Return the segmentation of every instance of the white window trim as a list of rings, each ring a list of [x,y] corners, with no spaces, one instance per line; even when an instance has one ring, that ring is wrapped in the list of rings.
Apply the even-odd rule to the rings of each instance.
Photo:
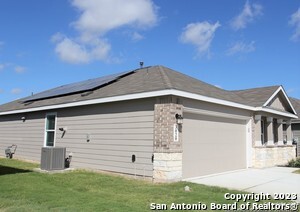
[[[51,115],[55,115],[55,125],[54,136],[53,147],[55,147],[56,140],[56,136],[57,122],[57,112],[52,112],[50,113],[46,113],[45,118],[44,133],[44,147],[49,147],[46,145],[47,143],[46,144],[47,140],[47,132],[48,132],[46,128],[47,126],[47,117]]]

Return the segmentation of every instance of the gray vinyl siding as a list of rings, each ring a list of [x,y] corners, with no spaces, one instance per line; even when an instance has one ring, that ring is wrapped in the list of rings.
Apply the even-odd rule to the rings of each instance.
[[[0,155],[5,157],[4,151],[7,147],[13,144],[17,144],[17,149],[14,157],[24,159],[36,161],[40,161],[40,154],[41,148],[44,142],[44,132],[45,116],[43,112],[35,112],[37,113],[24,114],[20,114],[4,116],[0,116]],[[26,117],[26,121],[24,122],[20,119],[24,116]]]
[[[145,100],[139,100],[95,105],[59,110],[57,112],[57,125],[56,146],[60,146],[67,147],[67,153],[72,152],[73,156],[71,166],[79,168],[87,168],[132,174],[152,176],[153,171],[153,167],[151,159],[153,152],[154,98]],[[57,130],[62,127],[68,129],[63,137],[63,132]],[[135,163],[130,162],[133,154],[137,157]],[[90,141],[87,143],[87,136],[89,136]]]
[[[46,113],[57,112],[56,137],[55,146],[63,147],[67,147],[67,156],[71,151],[73,155],[71,166],[75,168],[83,168],[94,169],[131,174],[143,175],[151,177],[153,172],[153,167],[151,159],[153,152],[153,136],[154,114],[154,107],[155,99],[143,99],[141,100],[135,100],[76,107],[40,112],[35,120],[30,118],[31,114],[26,115],[28,119],[23,123],[21,119],[21,115],[8,116],[6,121],[0,116],[0,132],[1,136],[0,141],[1,148],[4,156],[4,147],[8,146],[14,143],[18,143],[18,156],[27,159],[39,161],[41,149],[44,143],[44,137],[45,117]],[[136,157],[136,163],[131,163],[131,157],[134,153]],[[65,134],[58,129],[63,127],[68,129]],[[88,134],[90,141],[86,142]]]
[[[298,137],[300,141],[300,123],[298,124],[299,123],[295,124],[292,124],[292,129],[293,135],[294,137]]]
[[[297,150],[296,150],[298,158],[300,155],[300,123],[294,123],[296,124],[292,124],[293,139],[294,138],[298,138],[297,146]]]

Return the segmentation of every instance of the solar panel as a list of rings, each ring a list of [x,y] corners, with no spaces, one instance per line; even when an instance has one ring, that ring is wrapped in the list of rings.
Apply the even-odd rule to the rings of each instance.
[[[91,79],[75,83],[68,84],[38,93],[27,98],[23,101],[24,103],[36,100],[38,100],[55,97],[82,92],[90,91],[100,87],[102,87],[112,82],[130,74],[134,72],[135,71],[126,71],[128,72],[124,72],[110,75],[93,79]]]

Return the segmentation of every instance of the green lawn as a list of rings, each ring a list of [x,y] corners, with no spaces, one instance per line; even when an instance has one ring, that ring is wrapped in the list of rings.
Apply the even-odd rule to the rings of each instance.
[[[141,180],[129,179],[123,177],[84,171],[76,171],[65,173],[49,174],[33,172],[31,170],[39,165],[20,161],[0,158],[0,211],[100,211],[150,211],[150,203],[165,203],[170,205],[172,202],[179,203],[196,203],[200,202],[208,205],[213,202],[220,203],[233,203],[233,201],[225,200],[224,193],[242,193],[238,191],[234,191],[216,187],[212,187],[183,182],[167,184],[155,184]],[[184,188],[187,184],[191,188],[191,192],[185,192]]]

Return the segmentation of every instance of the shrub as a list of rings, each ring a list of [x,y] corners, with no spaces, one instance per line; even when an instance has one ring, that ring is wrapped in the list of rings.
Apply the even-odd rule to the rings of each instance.
[[[300,157],[295,158],[297,159],[293,159],[288,162],[287,166],[290,167],[295,167],[300,168]]]

